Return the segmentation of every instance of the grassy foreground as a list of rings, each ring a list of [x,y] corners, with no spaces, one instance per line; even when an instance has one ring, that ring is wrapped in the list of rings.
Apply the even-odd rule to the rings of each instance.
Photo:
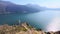
[[[0,25],[0,34],[60,34],[60,31],[56,32],[51,32],[53,31],[49,32],[45,32],[40,29],[37,29],[32,27],[28,24],[27,23],[23,23],[19,25],[15,25],[9,26],[8,24]]]

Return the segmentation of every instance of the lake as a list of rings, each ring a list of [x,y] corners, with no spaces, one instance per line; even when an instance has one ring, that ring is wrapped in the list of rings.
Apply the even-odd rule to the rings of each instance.
[[[57,29],[56,30],[54,29],[54,30],[51,29],[49,30],[48,30],[50,26],[51,27],[50,24],[54,25],[53,24],[55,24],[54,22],[53,24],[49,22],[52,22],[52,20],[54,20],[56,16],[58,18],[59,17],[60,18],[60,11],[55,11],[55,10],[45,10],[45,11],[41,11],[36,13],[30,13],[30,14],[7,14],[7,15],[4,15],[2,14],[0,15],[0,24],[4,24],[4,23],[10,24],[11,25],[11,24],[18,24],[18,20],[20,20],[21,22],[26,22],[29,23],[32,26],[37,28],[40,28],[43,29],[44,31],[57,31],[57,29],[60,30],[60,29],[58,29],[58,26],[56,25]],[[59,25],[60,26],[60,25]],[[54,27],[53,28],[54,28]]]

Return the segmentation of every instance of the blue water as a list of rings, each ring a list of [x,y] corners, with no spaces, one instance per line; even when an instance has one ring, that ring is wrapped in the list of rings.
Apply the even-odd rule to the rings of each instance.
[[[26,22],[30,24],[32,26],[38,28],[42,28],[40,29],[47,30],[45,29],[47,25],[48,25],[52,18],[54,18],[56,16],[60,16],[60,11],[48,10],[45,11],[41,11],[36,13],[24,14],[10,14],[4,15],[0,15],[0,24],[2,24],[6,23],[11,25],[12,24],[18,24],[18,20],[20,20],[22,22]]]

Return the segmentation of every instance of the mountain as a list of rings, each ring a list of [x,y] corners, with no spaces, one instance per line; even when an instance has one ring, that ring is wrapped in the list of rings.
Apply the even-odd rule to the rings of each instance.
[[[53,10],[60,11],[60,8],[47,8],[47,10]]]
[[[9,13],[20,13],[20,14],[25,14],[25,13],[35,13],[35,12],[39,12],[40,11],[39,7],[38,8],[37,7],[33,7],[37,5],[32,5],[30,6],[30,5],[17,5],[17,4],[12,3],[8,1],[0,1],[0,14],[9,14]],[[31,6],[33,6],[31,7]]]
[[[39,10],[41,10],[45,7],[40,7],[39,5],[35,4],[28,4],[25,6],[29,7]]]

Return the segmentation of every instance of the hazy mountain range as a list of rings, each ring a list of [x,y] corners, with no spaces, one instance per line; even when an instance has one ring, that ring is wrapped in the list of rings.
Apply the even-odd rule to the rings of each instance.
[[[8,1],[0,1],[0,14],[5,14],[14,13],[18,13],[22,14],[27,13],[33,13],[41,11],[43,8],[37,5],[30,4],[24,5],[18,5]]]

